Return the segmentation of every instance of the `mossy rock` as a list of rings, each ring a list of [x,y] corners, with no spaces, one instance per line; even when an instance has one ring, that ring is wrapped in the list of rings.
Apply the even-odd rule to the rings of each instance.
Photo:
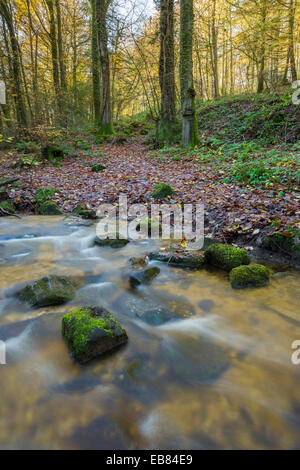
[[[64,158],[64,151],[61,147],[50,145],[46,145],[42,150],[42,151],[41,155],[44,160],[49,160],[49,161],[53,160],[62,159]]]
[[[75,281],[65,277],[54,275],[49,275],[51,276],[44,277],[20,290],[17,294],[18,299],[29,304],[31,307],[44,307],[54,305],[60,305],[72,300],[75,296],[77,286]]]
[[[80,216],[84,219],[97,219],[97,216],[95,211],[93,210],[87,209],[86,206],[79,204],[72,212],[72,214],[76,216]]]
[[[9,199],[10,200],[7,200],[0,202],[0,207],[6,212],[10,212],[8,213],[14,214],[15,212],[14,206],[13,205],[13,201]],[[6,215],[2,213],[1,212],[0,210],[0,215]]]
[[[268,268],[262,265],[258,264],[255,264],[247,266],[240,266],[233,269],[230,273],[230,282],[232,287],[237,289],[241,288],[256,287],[262,287],[268,285],[270,276],[270,272]]]
[[[152,193],[152,197],[156,199],[163,199],[167,197],[172,195],[174,191],[172,187],[168,184],[162,184],[164,183],[156,185],[156,188],[154,192]]]
[[[293,229],[286,232],[276,232],[272,235],[264,238],[262,244],[263,248],[270,250],[270,251],[284,254],[295,255],[300,256],[300,231]]]
[[[142,255],[141,257],[133,257],[129,259],[129,264],[134,267],[143,267],[147,266],[149,259],[146,255]]]
[[[0,187],[0,202],[5,201],[9,199],[9,196],[5,189],[1,189]]]
[[[129,277],[130,286],[134,288],[142,284],[148,284],[160,273],[160,269],[156,266],[152,266],[142,270],[131,273]]]
[[[99,163],[97,163],[91,166],[91,171],[94,172],[98,172],[103,171],[107,168],[105,166]]]
[[[128,338],[126,332],[119,323],[108,311],[101,307],[91,306],[76,309],[62,317],[62,334],[65,338],[73,358],[80,363],[85,363],[96,357],[101,355],[127,342]]]
[[[38,213],[41,215],[60,215],[64,213],[62,212],[57,204],[51,201],[47,201],[39,205],[38,209]]]
[[[158,251],[156,252],[152,252],[148,254],[149,258],[150,259],[168,263],[170,265],[185,268],[197,269],[201,269],[204,265],[205,259],[203,253],[196,252],[190,251]]]
[[[158,221],[150,218],[146,218],[137,223],[136,228],[136,229],[138,232],[142,231],[148,235],[149,236],[151,236],[151,230],[156,231],[157,231],[159,235],[162,226],[161,223]]]
[[[246,265],[250,264],[250,257],[246,251],[229,245],[221,244],[213,244],[205,250],[205,261],[209,264],[213,266],[227,271],[231,271],[232,269],[241,265]]]
[[[94,242],[97,245],[103,247],[108,247],[118,249],[118,248],[122,248],[128,244],[130,240],[126,239],[120,238],[120,236],[117,232],[116,237],[117,238],[109,238],[101,239],[97,236],[95,237]]]

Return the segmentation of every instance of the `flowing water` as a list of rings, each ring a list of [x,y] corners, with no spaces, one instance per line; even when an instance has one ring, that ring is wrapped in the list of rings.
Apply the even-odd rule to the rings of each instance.
[[[225,273],[217,271],[188,271],[160,264],[161,273],[151,284],[135,291],[129,290],[125,266],[129,259],[157,246],[151,241],[130,243],[120,251],[93,246],[94,226],[70,226],[60,217],[45,217],[29,216],[18,220],[12,217],[0,219],[0,340],[5,341],[7,365],[0,365],[0,447],[30,449],[189,449],[234,448],[261,449],[300,448],[300,365],[293,365],[291,343],[300,338],[299,292],[300,273],[292,270],[275,273],[269,287],[239,291],[232,290]],[[61,334],[61,316],[80,305],[101,305],[111,311],[127,331],[129,343],[109,355],[83,366],[73,363]],[[29,309],[15,299],[15,292],[26,283],[51,273],[75,276],[82,281],[75,300],[63,306]],[[171,321],[159,325],[152,313],[158,309]]]

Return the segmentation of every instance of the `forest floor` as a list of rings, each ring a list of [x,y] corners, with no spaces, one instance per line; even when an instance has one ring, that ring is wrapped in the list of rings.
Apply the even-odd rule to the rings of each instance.
[[[65,213],[70,213],[79,203],[84,204],[89,208],[96,209],[102,202],[118,202],[120,193],[128,195],[128,203],[155,203],[151,196],[156,184],[163,183],[170,184],[174,190],[173,196],[163,202],[175,203],[203,202],[205,210],[205,232],[231,241],[239,237],[249,244],[267,231],[284,230],[290,227],[300,228],[300,191],[298,186],[286,182],[274,181],[267,184],[246,184],[229,177],[234,174],[235,160],[222,161],[213,154],[211,149],[205,154],[202,149],[183,150],[176,146],[155,151],[149,150],[144,141],[144,137],[128,139],[125,145],[104,144],[100,146],[94,145],[87,151],[80,151],[76,156],[66,157],[57,165],[50,164],[27,168],[13,168],[15,161],[21,156],[14,151],[0,152],[1,165],[0,178],[19,177],[19,184],[9,186],[9,194],[18,211],[34,210],[33,200],[36,189],[53,187],[56,191],[50,199],[57,203]],[[101,163],[106,167],[104,171],[94,172],[90,169],[94,163]]]
[[[118,139],[100,144],[90,132],[83,133],[55,130],[50,140],[48,134],[38,134],[29,139],[6,146],[4,142],[0,151],[0,178],[19,177],[18,182],[6,187],[17,211],[21,213],[36,212],[37,204],[35,193],[39,188],[52,188],[50,199],[58,204],[65,214],[70,213],[79,204],[85,204],[87,208],[96,209],[102,202],[117,203],[120,193],[128,195],[128,203],[141,203],[148,204],[156,202],[151,196],[157,184],[164,183],[171,185],[174,191],[171,197],[162,202],[179,203],[203,202],[205,210],[205,233],[229,242],[239,241],[243,245],[255,244],[264,235],[278,230],[287,231],[292,228],[300,229],[300,198],[299,177],[300,145],[300,106],[294,106],[288,96],[260,95],[243,96],[226,98],[217,102],[199,103],[198,111],[200,143],[195,149],[184,149],[177,145],[161,147],[155,150],[153,129],[147,119],[119,123],[116,132],[124,137],[124,143],[117,145]],[[48,140],[63,148],[64,158],[48,161],[42,158],[41,150]],[[103,171],[95,172],[91,168],[96,162],[105,165]]]

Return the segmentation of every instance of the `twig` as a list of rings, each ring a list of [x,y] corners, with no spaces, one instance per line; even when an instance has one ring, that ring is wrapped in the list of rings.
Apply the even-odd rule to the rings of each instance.
[[[7,180],[3,182],[0,182],[0,187],[6,185],[6,184],[10,184],[19,180],[19,178],[17,177],[13,178]]]
[[[0,206],[0,211],[3,212],[1,213],[5,215],[14,216],[20,219],[21,219],[21,216],[17,215],[19,214],[14,214],[7,211]]]

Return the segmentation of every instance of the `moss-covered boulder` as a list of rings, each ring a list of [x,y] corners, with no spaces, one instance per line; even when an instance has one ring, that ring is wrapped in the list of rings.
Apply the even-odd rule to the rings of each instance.
[[[9,199],[9,196],[5,189],[1,188],[0,189],[0,202],[5,201]]]
[[[180,250],[176,251],[160,251],[152,252],[148,253],[149,259],[165,262],[173,266],[182,267],[182,268],[201,269],[203,266],[205,261],[204,254],[199,252],[193,251],[189,251]]]
[[[98,163],[91,165],[91,171],[93,172],[97,172],[104,171],[106,169],[105,165]]]
[[[48,145],[42,148],[41,157],[45,160],[50,160],[48,161],[55,160],[64,159],[64,151],[61,147],[53,145]]]
[[[41,215],[60,215],[64,213],[62,212],[57,204],[51,201],[47,201],[39,205],[38,209],[38,213]]]
[[[15,213],[15,209],[12,200],[9,199],[1,202],[0,203],[0,208],[4,209],[2,210],[4,211],[8,213],[13,214]],[[0,211],[0,215],[6,215],[4,214],[2,213],[4,212]]]
[[[136,229],[138,232],[142,232],[141,231],[149,236],[151,236],[151,230],[152,232],[156,232],[159,234],[162,228],[162,227],[161,223],[157,220],[149,218],[146,218],[137,223]]]
[[[156,185],[156,188],[152,194],[152,197],[156,199],[163,199],[167,197],[172,195],[174,191],[172,187],[168,184],[161,183],[161,184]]]
[[[79,204],[72,212],[73,215],[82,217],[84,219],[97,219],[97,216],[95,211],[87,208],[85,205]]]
[[[119,323],[108,311],[101,307],[91,306],[76,309],[62,317],[62,334],[65,338],[73,358],[81,363],[85,363],[96,357],[105,353],[127,342],[128,338],[126,332]]]
[[[51,275],[40,279],[32,284],[27,286],[20,290],[17,294],[18,299],[29,304],[31,307],[44,307],[54,305],[59,305],[70,301],[74,298],[76,291],[77,283],[69,278],[55,275]]]
[[[229,245],[221,244],[211,244],[205,251],[205,260],[208,264],[218,268],[223,269],[227,271],[231,271],[232,269],[241,265],[246,265],[250,264],[250,257],[246,251]]]
[[[300,230],[293,229],[288,231],[282,232],[276,232],[270,236],[265,236],[262,242],[262,247],[273,252],[277,253],[300,256]]]
[[[142,284],[148,284],[160,273],[160,269],[156,266],[152,266],[140,271],[132,272],[129,277],[130,286],[134,288]]]
[[[122,248],[128,244],[129,240],[128,239],[120,238],[120,236],[117,232],[116,237],[117,238],[108,238],[102,239],[97,236],[95,237],[94,242],[97,245],[103,247],[108,247],[118,249],[118,248]]]
[[[268,268],[262,265],[258,264],[255,264],[247,266],[240,266],[235,268],[231,270],[230,275],[230,282],[232,287],[237,289],[241,288],[254,287],[261,287],[266,286],[269,282],[270,276],[270,272]]]

